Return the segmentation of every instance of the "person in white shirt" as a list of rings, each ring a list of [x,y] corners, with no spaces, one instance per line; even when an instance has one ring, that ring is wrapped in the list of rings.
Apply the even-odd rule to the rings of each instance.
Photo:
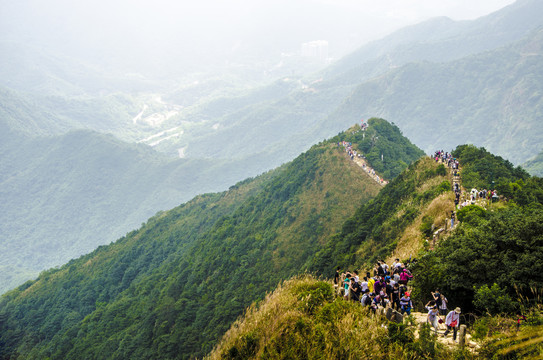
[[[367,277],[364,277],[362,283],[361,281],[361,285],[362,293],[364,293],[368,292],[369,287],[368,286],[368,281]]]
[[[441,295],[441,303],[439,306],[440,314],[444,316],[447,314],[447,305],[448,301],[444,295],[442,293]]]
[[[448,333],[449,333],[452,328],[453,332],[453,340],[456,341],[457,331],[460,321],[460,316],[461,310],[458,306],[455,310],[451,311],[448,313],[446,318],[445,323],[447,325],[447,329],[442,336],[446,337]]]

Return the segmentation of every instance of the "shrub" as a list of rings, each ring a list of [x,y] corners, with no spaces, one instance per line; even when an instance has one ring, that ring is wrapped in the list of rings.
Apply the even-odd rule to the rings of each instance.
[[[447,170],[443,164],[439,164],[436,170],[436,174],[440,176],[446,176],[447,174]]]
[[[486,217],[486,210],[481,207],[477,205],[469,205],[457,211],[457,217],[459,221],[470,224],[475,225],[479,223],[481,219]]]
[[[427,215],[422,218],[422,222],[419,228],[419,229],[423,235],[427,238],[433,237],[432,236],[432,230],[433,221],[434,221],[433,217]]]
[[[477,289],[474,287],[475,292],[474,301],[474,305],[478,310],[487,312],[488,314],[493,315],[503,313],[512,313],[518,308],[517,304],[513,301],[507,292],[506,288],[500,288],[495,282],[490,289],[486,284]]]
[[[387,340],[390,343],[398,343],[402,345],[408,344],[414,342],[414,334],[412,330],[412,327],[408,327],[407,324],[401,323],[389,322],[387,327],[388,331],[388,335]]]

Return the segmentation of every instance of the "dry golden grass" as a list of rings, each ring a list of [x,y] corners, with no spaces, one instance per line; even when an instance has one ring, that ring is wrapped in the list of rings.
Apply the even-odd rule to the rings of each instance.
[[[256,331],[259,331],[259,343],[260,347],[269,340],[276,331],[278,326],[286,319],[292,319],[301,314],[301,311],[294,309],[297,302],[297,298],[290,294],[288,290],[294,281],[303,283],[309,281],[315,281],[306,276],[296,279],[290,280],[278,285],[274,292],[267,294],[265,298],[258,306],[254,303],[250,306],[240,318],[236,320],[222,338],[215,348],[205,359],[222,359],[221,355],[228,349],[235,345],[243,335]]]
[[[452,191],[448,191],[433,199],[428,205],[419,205],[419,214],[413,222],[405,229],[397,240],[397,246],[390,256],[386,259],[387,263],[392,263],[396,258],[405,259],[411,257],[415,257],[423,247],[426,240],[420,230],[421,225],[424,217],[428,216],[433,219],[433,225],[435,230],[446,226],[450,218],[451,211],[455,210],[454,201],[454,195]],[[439,176],[430,179],[417,188],[417,192],[422,193],[437,186],[448,178],[443,176]],[[437,164],[429,158],[422,161],[416,171],[422,171],[430,169],[437,166]],[[397,213],[396,217],[400,217],[404,216],[406,209],[410,208],[414,206],[414,202],[410,200],[401,206],[401,210]]]
[[[379,339],[383,338],[387,332],[386,328],[381,327],[382,319],[377,316],[371,316],[357,303],[336,299],[343,311],[340,311],[327,322],[317,321],[314,316],[304,312],[300,305],[303,300],[299,299],[298,289],[314,286],[318,281],[312,277],[304,275],[285,282],[269,295],[257,306],[253,304],[231,327],[213,351],[205,359],[223,359],[234,348],[243,348],[243,341],[249,336],[256,334],[257,342],[255,352],[250,358],[261,358],[267,346],[277,345],[276,341],[285,341],[298,349],[302,349],[302,353],[310,358],[337,358],[339,353],[346,353],[345,359],[361,359],[370,354],[378,354],[382,351]],[[320,334],[319,349],[314,348],[316,339],[303,336],[304,332]],[[277,358],[283,358],[284,354],[279,355],[272,352],[266,353],[266,357]],[[298,332],[300,324],[307,326],[300,337]],[[292,344],[293,338],[296,343]]]
[[[213,350],[205,359],[211,360],[226,359],[340,359],[428,359],[428,352],[419,350],[422,343],[426,344],[428,339],[411,339],[405,334],[408,343],[391,341],[388,327],[392,325],[382,316],[372,313],[358,303],[331,297],[320,303],[312,312],[308,312],[304,306],[311,299],[311,295],[300,296],[302,291],[309,289],[321,289],[332,291],[332,284],[324,283],[306,275],[284,282],[272,294],[268,294],[264,300],[257,306],[253,304],[242,317],[238,319]],[[452,352],[441,347],[435,350],[434,359],[452,359]]]

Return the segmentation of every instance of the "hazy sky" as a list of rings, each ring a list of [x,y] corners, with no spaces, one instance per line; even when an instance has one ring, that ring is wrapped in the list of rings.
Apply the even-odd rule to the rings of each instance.
[[[16,0],[0,0],[0,37],[25,41],[53,51],[68,53],[73,56],[89,57],[122,63],[126,60],[134,61],[151,57],[189,60],[225,57],[276,56],[282,52],[299,51],[301,43],[316,40],[325,40],[329,41],[330,55],[339,57],[368,41],[381,37],[396,29],[437,16],[447,16],[457,20],[478,18],[514,2],[513,0],[227,0]]]

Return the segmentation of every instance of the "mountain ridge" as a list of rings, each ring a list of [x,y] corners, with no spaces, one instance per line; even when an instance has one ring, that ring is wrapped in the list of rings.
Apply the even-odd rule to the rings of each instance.
[[[1,326],[6,351],[32,357],[72,358],[113,351],[111,356],[150,358],[166,353],[184,357],[200,356],[211,349],[217,336],[254,300],[259,299],[279,281],[303,270],[316,250],[321,247],[328,235],[337,231],[346,217],[356,208],[378,193],[382,188],[359,166],[352,162],[338,141],[353,139],[360,133],[350,130],[328,141],[316,145],[293,161],[270,173],[236,184],[229,192],[200,196],[188,203],[150,219],[143,227],[108,246],[102,246],[93,252],[56,269],[43,272],[39,278],[5,294],[1,301],[2,316],[7,313],[8,318]],[[28,323],[31,328],[20,328],[24,322],[14,323],[11,314],[20,312],[36,314]],[[33,349],[25,349],[19,341],[17,333],[32,344]],[[383,122],[382,127],[396,136],[400,130]],[[404,150],[404,162],[410,162]],[[137,337],[133,333],[144,329]],[[239,196],[240,200],[226,203]],[[45,307],[44,296],[49,298]],[[419,149],[415,157],[422,155]]]

